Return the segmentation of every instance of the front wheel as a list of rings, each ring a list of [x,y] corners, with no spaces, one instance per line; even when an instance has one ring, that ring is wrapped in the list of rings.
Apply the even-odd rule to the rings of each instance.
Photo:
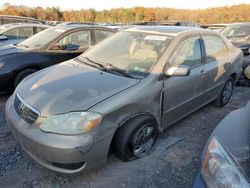
[[[114,150],[119,159],[123,161],[129,161],[129,160],[143,157],[149,153],[151,149],[156,138],[157,132],[156,123],[153,117],[147,115],[143,115],[134,118],[130,120],[124,125],[118,129],[115,135],[113,144],[114,148]]]
[[[229,101],[232,95],[233,91],[234,81],[232,77],[230,77],[225,84],[221,92],[216,100],[214,104],[219,107],[224,107]]]

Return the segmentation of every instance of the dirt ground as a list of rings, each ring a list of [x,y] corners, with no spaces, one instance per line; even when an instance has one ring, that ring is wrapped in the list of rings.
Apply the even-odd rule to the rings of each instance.
[[[5,124],[3,108],[7,97],[0,97],[0,187],[54,187],[117,187],[168,187],[173,188],[191,187],[200,163],[200,155],[209,136],[220,121],[230,112],[245,105],[250,100],[250,88],[239,87],[235,89],[233,96],[229,104],[223,108],[217,108],[210,104],[206,106],[177,123],[167,130],[157,141],[150,155],[141,159],[125,163],[117,159],[113,154],[109,156],[107,166],[97,171],[78,175],[63,175],[46,169],[35,162],[23,151],[19,145],[8,132],[8,128]]]

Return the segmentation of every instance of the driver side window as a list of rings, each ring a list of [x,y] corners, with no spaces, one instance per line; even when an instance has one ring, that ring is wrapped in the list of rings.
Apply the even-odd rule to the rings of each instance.
[[[82,47],[86,47],[90,46],[90,31],[88,30],[84,30],[86,31],[80,31],[71,33],[65,36],[58,41],[52,49],[58,49],[56,48],[63,50],[76,50]]]
[[[201,64],[201,50],[199,37],[192,37],[183,41],[176,49],[174,53],[170,59],[169,63],[171,66],[186,65],[190,67],[193,67],[198,65]]]

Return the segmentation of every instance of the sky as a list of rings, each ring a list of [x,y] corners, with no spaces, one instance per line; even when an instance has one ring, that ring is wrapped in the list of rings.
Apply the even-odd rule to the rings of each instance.
[[[219,6],[223,6],[239,4],[244,3],[250,4],[250,0],[208,0],[204,1],[200,0],[105,0],[50,0],[0,0],[0,6],[6,3],[10,3],[12,5],[24,5],[32,7],[40,6],[44,8],[48,7],[57,6],[62,10],[74,9],[74,10],[94,8],[97,10],[116,8],[122,7],[126,8],[138,6],[149,7],[183,8],[188,9],[198,9],[209,8]]]

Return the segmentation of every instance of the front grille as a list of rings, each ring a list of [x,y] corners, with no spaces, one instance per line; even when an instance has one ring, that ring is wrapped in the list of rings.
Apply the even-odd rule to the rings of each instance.
[[[31,109],[32,108],[26,107],[28,106],[24,104],[16,94],[14,101],[14,108],[16,112],[22,119],[28,123],[32,124],[36,121],[39,116],[39,114]]]

